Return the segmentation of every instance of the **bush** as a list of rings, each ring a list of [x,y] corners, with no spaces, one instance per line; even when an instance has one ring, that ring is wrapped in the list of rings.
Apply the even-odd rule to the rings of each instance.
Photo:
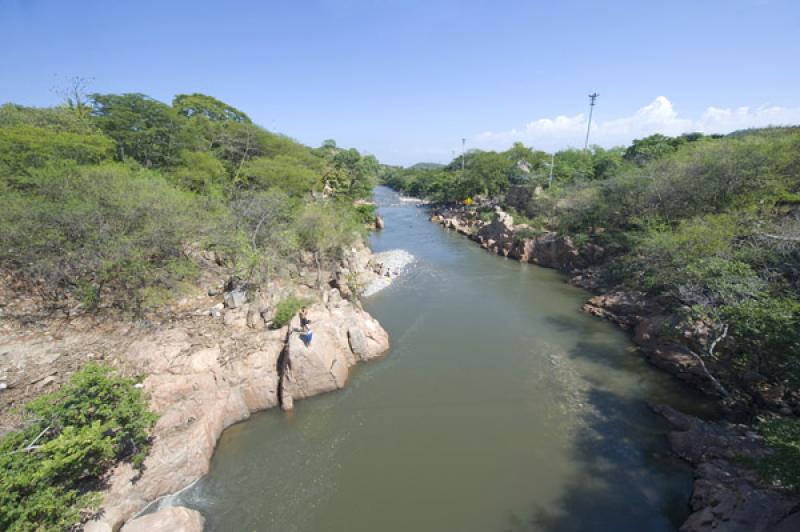
[[[4,173],[6,178],[16,181],[31,168],[40,168],[52,161],[73,161],[79,164],[99,163],[110,158],[113,153],[113,141],[101,134],[78,134],[70,132],[52,130],[26,125],[20,125],[8,128],[0,128],[0,179]]]
[[[762,474],[766,479],[774,485],[785,488],[796,492],[800,490],[800,420],[793,418],[779,418],[775,417],[759,423],[758,429],[768,446],[772,447],[773,453],[753,464]]]
[[[278,329],[287,325],[303,306],[308,304],[307,300],[298,298],[293,296],[291,296],[278,303],[272,322],[271,327],[274,329]]]
[[[167,289],[174,288],[185,268],[184,243],[201,239],[214,218],[207,214],[201,216],[196,196],[173,188],[162,176],[149,171],[132,170],[122,165],[110,164],[101,166],[52,165],[32,172],[24,190],[12,189],[3,193],[4,207],[0,212],[0,264],[18,272],[33,280],[44,280],[54,291],[78,287],[80,296],[96,303],[108,296],[111,303],[135,310],[140,308],[143,301],[141,292],[146,286],[157,285]]]
[[[780,376],[796,386],[800,384],[800,302],[790,299],[764,296],[745,300],[734,305],[727,305],[721,311],[730,328],[730,332],[735,339],[737,358],[741,364],[749,366],[757,371]]]
[[[377,205],[367,203],[369,204],[360,204],[355,207],[355,218],[359,223],[372,226],[374,225],[377,214]]]
[[[130,461],[139,467],[150,448],[149,431],[157,417],[148,410],[144,396],[132,380],[115,376],[105,367],[90,364],[73,375],[69,383],[56,392],[45,395],[26,405],[25,410],[30,422],[24,430],[7,434],[0,443],[0,529],[11,531],[62,530],[73,528],[84,517],[86,508],[95,504],[103,476],[119,461]]]

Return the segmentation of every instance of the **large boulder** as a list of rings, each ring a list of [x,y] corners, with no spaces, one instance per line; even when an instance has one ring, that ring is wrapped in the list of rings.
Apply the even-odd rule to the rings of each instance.
[[[230,308],[236,308],[240,307],[246,303],[247,299],[247,295],[245,291],[241,289],[237,288],[224,293],[224,301],[225,307]]]
[[[326,306],[318,304],[307,309],[313,333],[311,343],[305,344],[297,316],[291,322],[285,355],[288,367],[282,376],[281,387],[282,403],[305,398],[344,387],[347,380],[350,367],[359,361],[365,361],[385,353],[389,347],[388,335],[376,320],[362,310],[352,305]]]
[[[199,512],[183,507],[175,506],[177,507],[168,507],[153,513],[135,519],[127,523],[121,530],[121,532],[154,532],[158,531],[171,532],[202,532],[205,521],[203,517]]]
[[[498,207],[496,207],[491,221],[479,229],[476,235],[478,240],[485,248],[497,253],[506,248],[506,244],[509,250],[514,241],[514,226],[513,217]]]

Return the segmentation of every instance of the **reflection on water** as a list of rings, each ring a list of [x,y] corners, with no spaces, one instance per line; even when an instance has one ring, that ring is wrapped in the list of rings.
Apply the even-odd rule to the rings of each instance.
[[[665,425],[645,406],[648,400],[664,401],[694,412],[703,406],[697,397],[632,354],[627,336],[610,324],[579,312],[585,293],[566,284],[558,273],[492,256],[465,239],[428,222],[424,210],[397,200],[396,194],[380,187],[376,193],[387,228],[372,238],[375,251],[404,248],[419,259],[406,275],[364,304],[391,334],[393,349],[386,359],[357,367],[347,389],[297,403],[295,412],[266,411],[224,432],[208,475],[176,500],[203,512],[209,531],[392,531],[673,530],[686,515],[692,474],[668,454],[664,439]]]

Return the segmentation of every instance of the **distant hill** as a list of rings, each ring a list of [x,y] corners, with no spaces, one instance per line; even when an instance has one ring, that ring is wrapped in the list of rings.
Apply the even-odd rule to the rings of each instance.
[[[771,127],[759,128],[753,128],[738,130],[730,133],[726,136],[735,138],[755,135],[758,136],[778,136],[786,134],[789,134],[800,131],[800,126],[769,126]]]
[[[424,170],[437,169],[444,168],[446,165],[438,163],[426,162],[421,162],[413,165],[407,168],[413,170]]]

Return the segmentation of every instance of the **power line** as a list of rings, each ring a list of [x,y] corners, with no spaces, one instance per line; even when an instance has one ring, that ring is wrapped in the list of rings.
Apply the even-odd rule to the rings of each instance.
[[[589,95],[590,101],[590,111],[585,142],[584,150],[586,150],[588,147],[589,136],[592,118],[593,108],[595,105],[595,99],[599,96],[596,92]]]

